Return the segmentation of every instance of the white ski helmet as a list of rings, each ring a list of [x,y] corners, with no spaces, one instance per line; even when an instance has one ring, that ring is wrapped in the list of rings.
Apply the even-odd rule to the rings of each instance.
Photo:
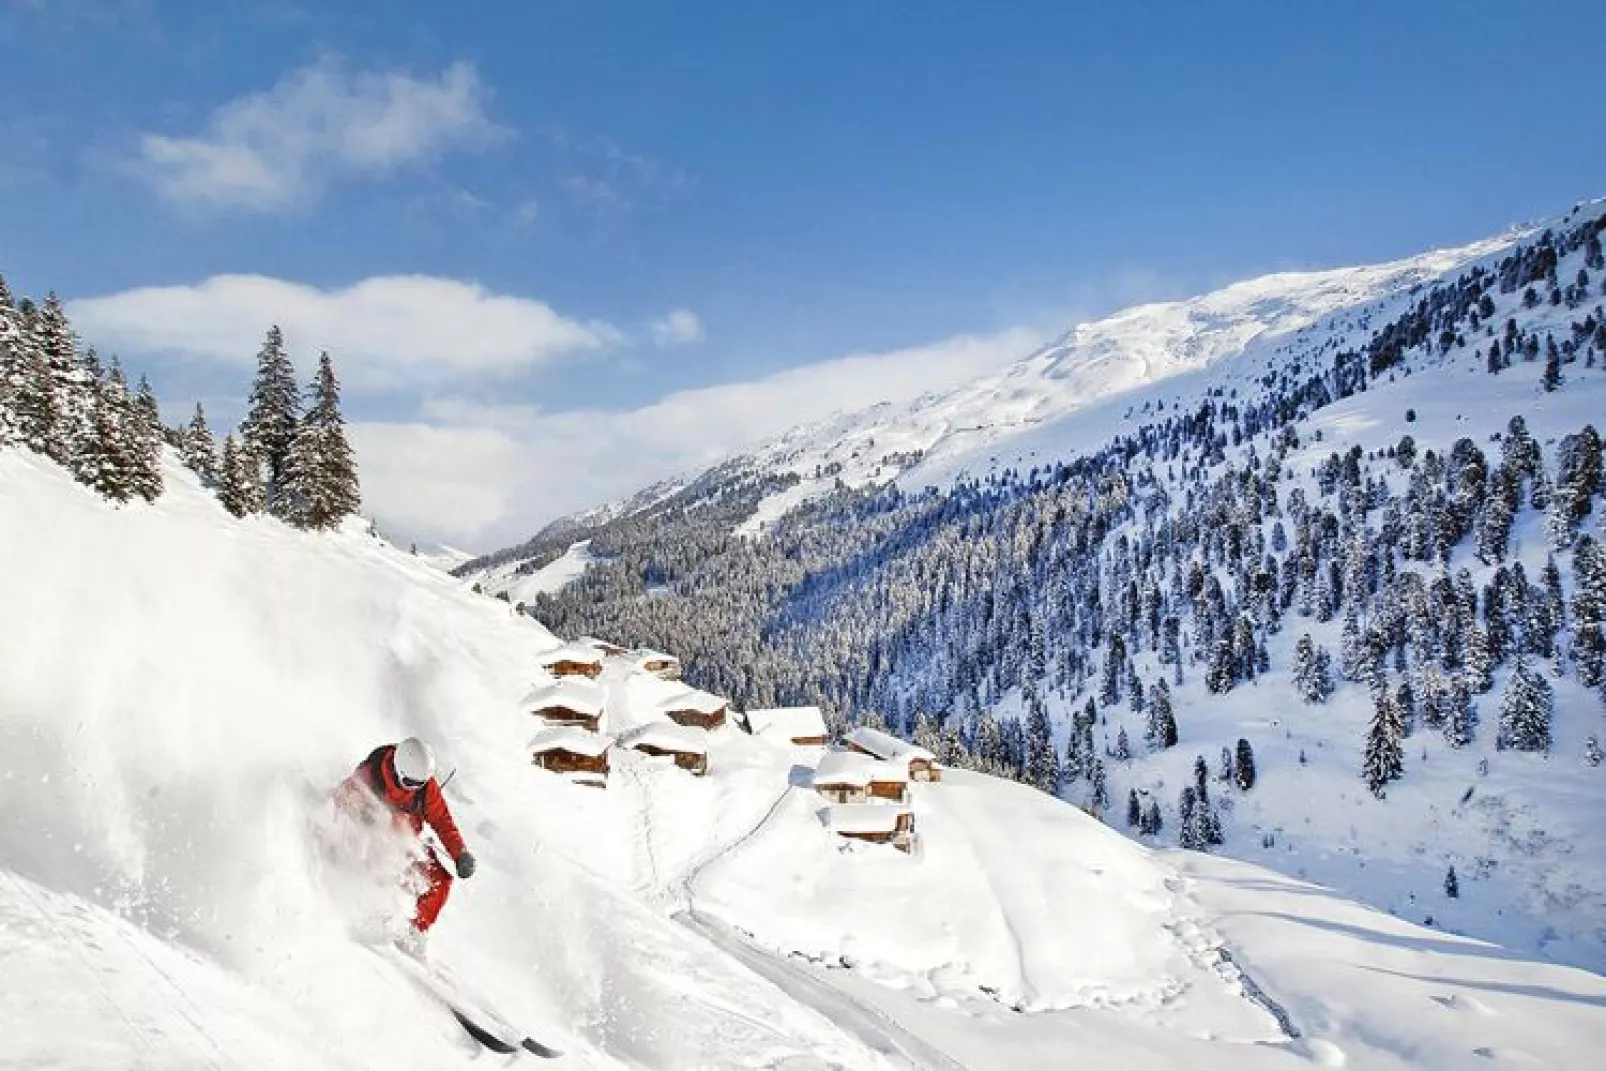
[[[408,787],[414,787],[426,783],[434,775],[435,763],[432,751],[427,744],[416,737],[409,737],[397,744],[393,756],[394,770],[398,780]]]

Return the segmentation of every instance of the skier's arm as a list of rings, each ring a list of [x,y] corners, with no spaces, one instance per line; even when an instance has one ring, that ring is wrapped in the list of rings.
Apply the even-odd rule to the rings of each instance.
[[[425,819],[438,836],[446,850],[454,861],[466,851],[466,845],[456,825],[437,782],[432,778],[427,784],[425,790],[426,794],[424,812]]]

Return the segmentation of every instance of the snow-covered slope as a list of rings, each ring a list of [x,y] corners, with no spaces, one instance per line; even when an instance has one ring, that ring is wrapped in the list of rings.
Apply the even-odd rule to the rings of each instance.
[[[1606,979],[1420,929],[1254,867],[1145,849],[1064,804],[1017,786],[959,772],[913,789],[918,852],[840,844],[820,820],[821,801],[802,785],[820,753],[717,730],[705,779],[637,754],[620,752],[604,793],[532,768],[522,748],[532,724],[516,705],[554,636],[360,531],[313,537],[264,519],[232,520],[175,464],[160,503],[114,510],[33,454],[0,452],[0,533],[6,618],[0,637],[0,1067],[483,1067],[484,1054],[384,961],[351,939],[343,860],[315,847],[327,821],[326,792],[374,742],[420,732],[457,772],[448,793],[482,869],[457,888],[431,943],[431,957],[495,995],[505,1012],[569,1052],[560,1067],[1063,1067],[1068,1051],[1113,1067],[1296,1067],[1314,1062],[1372,1067],[1585,1066],[1606,1023]],[[612,665],[603,679],[611,709],[628,722],[675,686]]]

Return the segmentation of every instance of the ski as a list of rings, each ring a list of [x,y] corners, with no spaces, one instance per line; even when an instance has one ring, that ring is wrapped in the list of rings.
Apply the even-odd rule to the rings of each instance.
[[[503,1055],[516,1055],[522,1051],[543,1059],[555,1059],[562,1055],[561,1051],[525,1035],[482,1001],[461,992],[461,985],[440,971],[400,950],[370,946],[371,950],[400,969],[419,990],[440,1003],[471,1038],[488,1050]]]

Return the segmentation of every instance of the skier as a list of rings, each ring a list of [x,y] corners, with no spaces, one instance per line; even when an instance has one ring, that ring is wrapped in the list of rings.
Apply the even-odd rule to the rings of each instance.
[[[379,746],[363,760],[337,790],[337,801],[350,813],[373,820],[382,804],[395,828],[421,835],[424,823],[428,823],[455,864],[458,877],[466,879],[473,875],[477,862],[464,843],[434,776],[434,756],[429,746],[414,736],[395,744]],[[399,942],[414,951],[422,951],[424,935],[436,921],[448,897],[453,879],[431,845],[424,845],[424,857],[414,865],[414,874],[423,888],[417,898],[409,941]]]

